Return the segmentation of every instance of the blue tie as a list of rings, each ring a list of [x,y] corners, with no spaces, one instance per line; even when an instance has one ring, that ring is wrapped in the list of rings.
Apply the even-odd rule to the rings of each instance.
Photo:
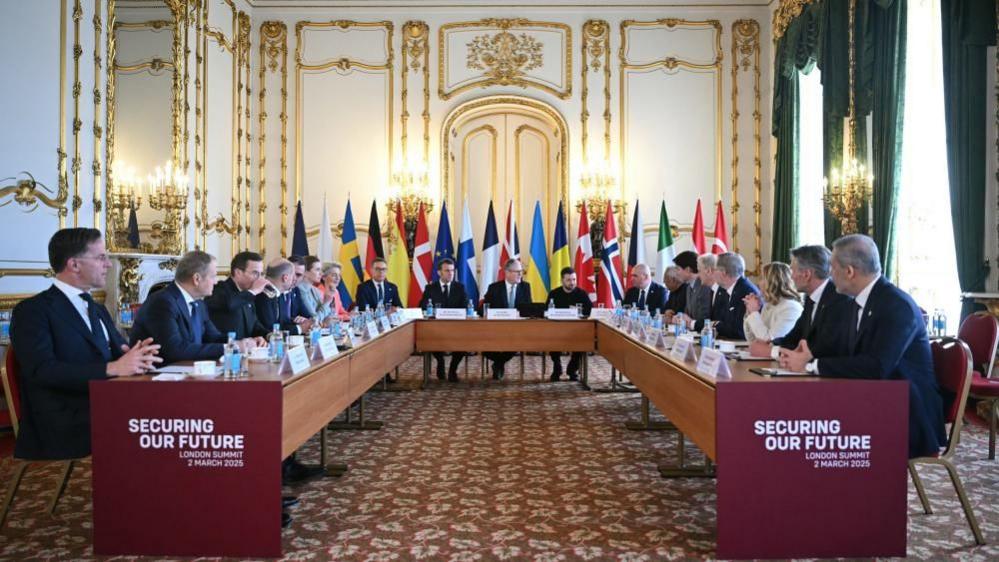
[[[111,356],[109,344],[102,328],[102,323],[99,316],[97,305],[89,293],[84,292],[79,295],[87,304],[87,311],[92,333],[102,354],[106,360],[110,360]]]
[[[198,300],[191,303],[191,317],[192,333],[193,343],[202,344],[203,332],[203,322],[200,304]]]
[[[383,288],[381,284],[377,284],[376,286],[377,290],[377,303],[384,303],[384,299]]]

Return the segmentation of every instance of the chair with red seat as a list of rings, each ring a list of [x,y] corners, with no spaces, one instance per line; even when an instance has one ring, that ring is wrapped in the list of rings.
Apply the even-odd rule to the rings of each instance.
[[[14,431],[16,437],[19,430],[19,422],[21,418],[20,387],[20,376],[19,367],[12,347],[7,347],[5,367],[0,370],[0,378],[2,378],[3,388]],[[17,490],[26,470],[32,461],[25,459],[15,459],[14,472],[9,483],[6,495],[0,508],[0,529],[2,529]],[[49,513],[54,514],[58,502],[65,490],[75,463],[80,459],[73,458],[53,461],[63,463],[55,492],[48,506]]]
[[[958,335],[961,340],[967,343],[972,352],[974,367],[974,376],[970,392],[970,398],[986,401],[991,412],[989,424],[989,460],[995,459],[997,427],[999,428],[999,380],[991,377],[999,338],[999,321],[991,314],[984,312],[977,312],[967,317],[961,324]]]
[[[952,459],[959,443],[965,408],[972,380],[972,354],[968,346],[962,341],[956,338],[946,337],[931,341],[935,376],[942,391],[953,396],[953,400],[945,406],[945,422],[951,426],[944,451],[934,456],[918,457],[909,460],[909,470],[925,513],[931,514],[932,510],[916,468],[917,464],[934,464],[944,466],[947,470],[977,544],[986,544],[962,483]]]

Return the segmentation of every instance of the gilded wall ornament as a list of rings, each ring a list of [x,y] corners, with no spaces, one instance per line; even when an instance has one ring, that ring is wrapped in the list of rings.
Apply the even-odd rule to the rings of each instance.
[[[40,204],[63,211],[68,198],[68,186],[60,178],[60,187],[54,195],[52,189],[35,180],[34,176],[27,172],[22,172],[16,176],[0,179],[0,208],[13,202],[25,207],[25,212],[33,212]],[[16,180],[13,184],[5,186],[1,184],[12,180]]]
[[[506,31],[497,34],[477,36],[467,44],[467,68],[483,71],[486,76],[494,80],[500,85],[509,85],[517,78],[525,75],[527,71],[541,67],[543,63],[542,44],[535,39],[523,33],[518,36]]]

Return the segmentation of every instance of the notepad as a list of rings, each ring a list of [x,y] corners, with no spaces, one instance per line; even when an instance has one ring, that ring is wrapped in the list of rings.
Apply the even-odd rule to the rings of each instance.
[[[777,368],[754,368],[749,371],[763,376],[774,377],[814,376],[811,373]]]

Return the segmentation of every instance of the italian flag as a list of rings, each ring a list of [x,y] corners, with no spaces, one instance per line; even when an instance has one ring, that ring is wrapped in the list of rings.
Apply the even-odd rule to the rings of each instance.
[[[664,201],[661,204],[658,235],[657,254],[657,268],[656,272],[659,278],[662,279],[666,268],[672,265],[675,255],[675,246]]]

